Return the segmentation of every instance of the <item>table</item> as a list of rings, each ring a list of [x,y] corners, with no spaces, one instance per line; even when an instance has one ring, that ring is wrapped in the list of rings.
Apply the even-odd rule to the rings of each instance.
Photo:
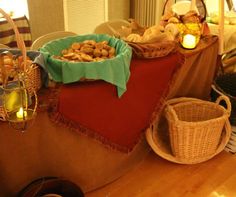
[[[3,196],[11,196],[15,194],[27,184],[33,180],[43,176],[61,176],[66,178],[81,186],[84,192],[89,191],[107,184],[125,174],[141,161],[145,158],[150,149],[145,140],[144,136],[140,135],[139,140],[133,148],[127,153],[116,148],[112,149],[110,144],[102,143],[96,138],[89,137],[80,132],[74,132],[69,129],[62,124],[54,124],[49,120],[48,113],[43,110],[39,112],[34,125],[25,133],[21,133],[13,130],[4,122],[0,122],[0,191]],[[178,85],[173,81],[172,86],[170,83],[170,95],[174,96],[194,93],[193,89],[187,89],[190,91],[183,91],[183,88],[186,84],[186,76],[181,76],[185,69],[190,70],[192,66],[198,73],[197,76],[201,75],[201,70],[195,68],[196,65],[200,65],[203,69],[206,62],[198,62],[206,59],[199,58],[205,55],[203,51],[208,51],[214,60],[215,61],[217,54],[217,42],[208,42],[204,48],[189,56],[186,54],[194,52],[187,51],[183,52],[186,56],[185,62],[181,62],[181,67],[174,72],[168,77],[174,77]],[[180,54],[177,53],[160,59],[156,59],[156,66],[161,68],[172,67],[169,61],[175,64]],[[106,92],[107,96],[112,95],[112,100],[117,102],[116,89],[99,81],[99,85],[93,84],[84,84],[81,86],[91,86],[95,85],[103,88],[101,92]],[[135,85],[136,83],[128,84],[128,89],[134,89],[135,96],[142,95],[142,101],[148,100],[145,96],[153,95],[157,100],[159,96],[164,94],[163,90],[160,92],[150,92],[147,94],[139,94],[140,87]],[[145,72],[143,77],[143,72],[136,72],[139,76],[136,77],[146,79],[150,83],[152,78],[156,75],[156,79],[164,86],[162,74],[158,68],[158,72],[151,74],[151,79],[149,76],[150,72]],[[210,84],[212,78],[204,78],[200,81],[199,78],[194,78],[192,85],[196,87],[200,84],[200,89],[205,88],[204,83]],[[207,69],[212,77],[217,65],[213,64],[206,64],[207,67],[214,67]],[[94,98],[89,100],[96,103],[96,99],[100,96],[98,87],[98,94],[89,94],[86,96]],[[206,97],[209,92],[205,91],[199,91],[197,97]],[[148,111],[152,113],[154,101],[150,103]],[[53,100],[47,99],[45,103],[40,103],[41,109],[46,104]],[[137,70],[146,65],[144,60],[142,65],[138,64]],[[189,64],[193,61],[191,58],[200,64]],[[142,89],[150,88],[143,83]],[[147,116],[142,120],[149,120],[151,116]],[[90,107],[87,107],[87,115],[89,116]],[[139,124],[139,119],[134,120]],[[126,99],[131,98],[128,94]],[[125,105],[126,109],[131,106]],[[124,95],[130,92],[128,90]],[[205,90],[209,90],[208,86]],[[122,119],[124,117],[118,116]],[[103,90],[109,90],[108,92]],[[191,72],[186,73],[191,74]]]
[[[17,47],[16,38],[15,39],[15,34],[11,26],[5,19],[1,19],[0,22],[0,43],[8,46],[13,48]],[[20,16],[22,17],[13,18],[13,20],[18,28],[18,30],[21,35],[22,36],[26,47],[28,48],[30,47],[32,43],[31,34],[29,23],[29,22],[26,16]]]
[[[117,140],[123,144],[115,142],[115,146],[104,141],[100,141],[101,138],[93,138],[92,135],[84,135],[83,132],[76,132],[72,131],[65,126],[61,120],[58,124],[54,124],[49,120],[48,113],[42,110],[38,115],[34,125],[24,133],[17,132],[8,127],[8,123],[0,122],[0,156],[1,160],[0,167],[1,171],[0,176],[0,187],[1,193],[7,196],[11,196],[33,180],[43,176],[62,176],[78,184],[86,192],[113,181],[124,174],[143,159],[150,150],[145,140],[144,133],[130,131],[125,136],[115,135],[123,138]],[[123,118],[122,115],[115,116],[121,119],[122,126],[113,129],[122,128],[125,124],[130,129],[129,125],[130,121],[134,121],[138,124],[131,126],[145,129],[148,125],[156,106],[158,109],[159,99],[165,94],[165,90],[175,73],[182,64],[183,56],[177,52],[169,56],[154,60],[150,60],[151,64],[147,65],[140,62],[144,60],[133,60],[131,73],[132,79],[130,77],[131,83],[127,84],[128,91],[126,91],[122,97],[124,101],[117,97],[116,87],[101,81],[87,82],[71,85],[65,90],[70,91],[71,88],[87,92],[84,98],[88,98],[91,106],[102,101],[97,102],[99,97],[108,98],[120,107],[122,107],[121,112],[126,111],[133,110],[137,107],[141,107],[132,113],[134,114],[138,113],[142,120],[136,119],[131,120]],[[157,92],[151,92],[146,85],[150,84],[154,81],[164,87]],[[47,97],[46,93],[42,92],[42,96],[46,95],[46,99],[39,103],[40,109],[51,101],[54,101],[52,96]],[[81,99],[80,96],[73,100],[69,99],[74,95],[68,94],[61,94],[63,97],[67,95],[70,103],[77,99]],[[92,116],[93,120],[100,115],[89,113],[89,108],[88,106],[86,115]],[[151,101],[150,104],[145,103],[141,106],[136,106],[142,101],[147,101]],[[170,69],[170,72],[160,73],[165,67]],[[135,139],[127,143],[126,139]],[[110,106],[108,104],[105,110],[109,110]],[[107,122],[115,120],[111,117]],[[154,83],[152,90],[156,87]],[[146,83],[141,82],[146,79]],[[105,103],[109,100],[104,100]],[[145,92],[145,94],[140,93]]]
[[[179,47],[179,51],[182,55],[170,55],[167,57],[156,59],[132,59],[130,67],[132,73],[127,86],[127,93],[120,98],[116,98],[113,85],[100,81],[65,85],[61,87],[55,111],[53,121],[64,125],[76,131],[81,132],[93,137],[114,148],[128,152],[135,146],[142,131],[146,129],[151,121],[152,112],[158,114],[159,107],[156,111],[156,106],[161,106],[160,100],[165,99],[165,91],[169,88],[168,98],[184,96],[208,99],[210,95],[211,86],[217,67],[217,37],[210,36],[203,39],[195,50],[186,50]],[[177,73],[175,79],[174,83],[171,83],[173,77],[173,73]],[[176,65],[182,65],[180,68]]]

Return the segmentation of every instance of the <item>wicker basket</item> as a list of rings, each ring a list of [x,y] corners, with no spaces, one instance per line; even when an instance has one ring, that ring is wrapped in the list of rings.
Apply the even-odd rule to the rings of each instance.
[[[168,131],[167,133],[168,126],[165,119],[165,121],[160,122],[156,127],[150,126],[146,131],[146,138],[148,143],[151,147],[154,152],[159,156],[171,162],[177,163],[180,164],[195,164],[204,162],[214,157],[218,154],[223,151],[229,141],[232,132],[231,127],[229,121],[226,121],[226,123],[222,132],[222,136],[219,144],[214,154],[205,156],[206,157],[200,157],[193,160],[185,159],[181,159],[177,158],[173,155],[170,147]]]
[[[25,44],[23,39],[18,30],[18,29],[11,18],[5,11],[0,8],[0,12],[7,21],[12,27],[12,28],[14,31],[16,39],[17,45],[21,52],[23,57],[23,70],[26,74],[26,80],[25,84],[27,89],[28,90],[30,95],[34,95],[34,92],[38,91],[41,87],[42,84],[41,77],[40,69],[37,64],[30,64],[30,66],[27,62],[27,57]],[[2,104],[1,106],[0,104],[0,120],[5,120],[5,115]]]
[[[227,96],[230,100],[232,108],[230,118],[230,122],[232,125],[236,125],[236,73],[226,73],[218,76],[216,78],[213,85],[212,84],[212,89],[211,96],[213,101],[216,100],[217,97],[221,95],[223,95]]]
[[[177,159],[187,161],[194,163],[196,161],[201,160],[201,158],[206,158],[214,155],[221,140],[222,132],[225,125],[230,115],[231,109],[231,105],[229,99],[225,96],[220,96],[216,101],[216,103],[211,102],[193,98],[185,98],[183,97],[169,100],[166,107],[165,111],[165,115],[168,122],[169,128],[169,133],[171,148],[173,154]],[[218,104],[223,100],[227,105],[227,109]]]
[[[166,56],[171,53],[175,52],[177,49],[177,43],[173,41],[166,41],[151,43],[141,43],[129,42],[125,41],[132,47],[133,53],[133,55],[138,58],[142,58],[146,59],[162,57]]]
[[[199,14],[201,17],[201,22],[205,21],[207,13],[206,5],[205,4],[203,0],[196,0],[196,6],[198,10]],[[166,13],[171,11],[171,8],[173,0],[166,0],[163,8],[163,12],[162,15],[164,15]],[[174,1],[177,2],[177,0]]]

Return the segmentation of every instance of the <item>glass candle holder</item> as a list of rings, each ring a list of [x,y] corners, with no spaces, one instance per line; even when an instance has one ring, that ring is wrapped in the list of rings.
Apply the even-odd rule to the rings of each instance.
[[[181,45],[184,47],[182,48],[191,49],[195,49],[198,44],[200,40],[201,34],[201,24],[195,23],[188,23],[184,24],[185,28],[185,32],[182,32],[181,39]]]
[[[199,36],[191,34],[183,34],[182,37],[181,45],[185,48],[188,49],[192,49],[196,48],[197,45],[199,41]]]
[[[4,111],[6,115],[6,119],[12,127],[16,130],[24,131],[32,124],[34,119],[35,119],[36,114],[37,102],[37,97],[36,92],[32,97],[29,93],[24,84],[22,81],[16,81],[10,83],[3,87],[3,103]]]

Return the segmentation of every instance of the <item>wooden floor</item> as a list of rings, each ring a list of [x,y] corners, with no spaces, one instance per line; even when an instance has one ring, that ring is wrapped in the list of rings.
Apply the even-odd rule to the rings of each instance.
[[[236,197],[236,155],[224,151],[207,162],[199,164],[189,165],[183,165],[172,163],[161,158],[151,151],[144,161],[134,168],[133,170],[116,181],[98,190],[86,194],[86,197]]]

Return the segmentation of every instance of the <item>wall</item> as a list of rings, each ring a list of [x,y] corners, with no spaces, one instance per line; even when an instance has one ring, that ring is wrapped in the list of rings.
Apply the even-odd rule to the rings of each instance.
[[[103,23],[108,20],[123,19],[129,19],[130,5],[129,1],[125,0],[91,0],[87,1],[81,0],[64,0],[65,22],[65,29],[71,31],[75,32],[79,34],[84,34],[93,33],[95,28],[102,23]]]
[[[122,19],[126,19],[130,18],[130,1],[126,0],[118,0],[120,1],[114,0],[108,0],[108,18],[109,20]]]
[[[65,29],[69,31],[72,31],[78,34],[85,34],[92,33],[97,25],[104,22],[106,18],[106,11],[105,13],[106,7],[105,0],[86,0],[88,1],[82,0],[64,0],[64,7],[65,25]]]
[[[130,16],[130,4],[128,0],[104,0],[104,3],[107,4],[104,8],[104,18],[102,18],[102,14],[100,14],[102,11],[102,5],[99,1],[95,1],[94,6],[97,7],[97,12],[92,11],[92,14],[90,9],[85,10],[87,6],[83,6],[86,2],[89,7],[93,0],[88,1],[68,0],[28,0],[29,16],[32,35],[33,40],[40,36],[50,32],[64,30],[73,31],[80,34],[91,33],[95,26],[107,20],[122,19],[128,19]],[[108,7],[108,12],[105,13],[105,11]],[[67,8],[67,6],[72,6],[71,8]],[[82,16],[83,13],[88,16]],[[68,10],[71,11],[68,14]],[[64,13],[64,8],[66,8]],[[64,1],[64,7],[63,6]]]
[[[38,37],[42,35],[46,34],[50,32],[64,30],[64,23],[63,4],[63,0],[28,0],[29,17],[32,36],[33,41],[34,40]]]
[[[151,26],[157,24],[159,24],[162,14],[165,1],[166,0],[131,0],[130,5],[130,12],[131,18],[135,19],[140,25],[145,26]]]

